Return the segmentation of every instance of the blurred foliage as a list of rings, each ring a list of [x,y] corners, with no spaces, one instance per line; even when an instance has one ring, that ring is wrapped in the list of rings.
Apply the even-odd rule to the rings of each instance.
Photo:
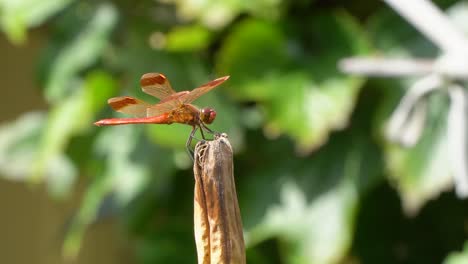
[[[195,263],[192,223],[193,182],[190,159],[183,148],[191,127],[179,125],[125,126],[97,128],[91,124],[100,118],[123,115],[114,113],[105,105],[109,96],[130,95],[155,103],[154,99],[141,92],[138,80],[145,72],[163,72],[176,90],[188,90],[218,76],[231,75],[230,80],[195,103],[201,106],[212,106],[217,110],[218,118],[210,127],[228,134],[235,151],[236,182],[245,231],[248,263],[441,263],[466,263],[466,248],[459,253],[466,238],[467,204],[443,194],[451,185],[451,175],[447,166],[445,131],[447,100],[443,95],[435,94],[429,98],[430,116],[422,139],[414,148],[406,149],[388,142],[383,137],[382,129],[405,90],[413,80],[366,80],[341,73],[337,68],[337,61],[343,57],[379,53],[388,55],[436,57],[437,49],[387,7],[379,4],[367,5],[359,1],[297,1],[275,0],[243,1],[144,1],[0,0],[0,21],[2,29],[13,43],[24,43],[28,29],[41,26],[49,40],[38,63],[39,84],[49,105],[49,111],[27,113],[0,127],[0,172],[13,180],[36,183],[46,183],[52,196],[63,198],[70,194],[77,177],[86,177],[89,183],[80,206],[70,224],[63,246],[64,255],[76,256],[88,226],[106,216],[116,217],[121,220],[122,228],[135,242],[135,253],[140,263]],[[438,1],[460,25],[468,18],[468,5],[455,1]],[[402,212],[411,214],[414,218],[407,218]]]
[[[444,263],[445,264],[458,264],[467,263],[468,261],[468,245],[466,242],[462,252],[456,253],[451,253],[447,258]]]

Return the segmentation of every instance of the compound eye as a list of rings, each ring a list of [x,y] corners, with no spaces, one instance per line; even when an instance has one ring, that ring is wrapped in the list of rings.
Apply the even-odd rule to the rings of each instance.
[[[214,109],[210,108],[203,108],[201,112],[201,117],[202,121],[206,124],[211,124],[214,120],[216,117],[216,111]]]

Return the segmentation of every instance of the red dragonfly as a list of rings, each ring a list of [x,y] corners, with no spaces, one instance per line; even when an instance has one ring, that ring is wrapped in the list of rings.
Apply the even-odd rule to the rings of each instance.
[[[220,77],[190,91],[175,92],[172,88],[168,80],[163,74],[157,73],[147,73],[141,76],[140,82],[143,92],[160,99],[159,103],[153,105],[133,97],[125,96],[110,98],[108,103],[115,111],[136,116],[133,118],[117,118],[103,119],[93,123],[98,126],[106,126],[130,124],[167,124],[178,123],[190,125],[193,128],[185,145],[191,154],[190,146],[194,135],[199,127],[204,140],[203,130],[211,133],[215,133],[205,125],[210,124],[214,121],[216,114],[215,110],[209,107],[200,109],[190,103],[227,80],[229,76]]]

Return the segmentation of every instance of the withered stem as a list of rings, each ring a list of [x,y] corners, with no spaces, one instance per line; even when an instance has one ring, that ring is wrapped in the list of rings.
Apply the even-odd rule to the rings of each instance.
[[[242,264],[246,263],[242,224],[237,198],[233,172],[233,156],[231,146],[225,134],[220,134],[212,141],[199,142],[195,147],[194,170],[195,180],[194,203],[194,228],[198,259],[198,264]]]

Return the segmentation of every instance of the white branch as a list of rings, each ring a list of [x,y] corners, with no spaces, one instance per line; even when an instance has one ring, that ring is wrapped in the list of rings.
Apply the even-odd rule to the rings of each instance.
[[[390,77],[395,76],[401,76],[424,75],[428,74],[434,71],[434,64],[433,60],[419,59],[395,59],[373,58],[347,58],[341,60],[339,63],[340,70],[347,73],[370,76],[386,76]]]
[[[459,85],[453,84],[449,89],[449,93],[451,101],[448,117],[448,148],[449,152],[448,154],[452,163],[452,173],[454,174],[455,190],[458,197],[463,198],[468,198],[468,170],[467,163],[468,159],[467,150],[467,137],[468,129],[466,120],[467,102],[465,89]]]
[[[420,79],[413,84],[408,91],[400,101],[400,102],[389,121],[386,128],[386,137],[393,141],[401,143],[405,146],[413,146],[418,141],[424,126],[426,115],[426,104],[424,98],[430,92],[438,88],[443,84],[443,80],[440,76],[433,74]]]
[[[407,20],[430,40],[442,50],[447,53],[460,52],[467,54],[468,42],[462,32],[457,29],[445,15],[445,14],[432,3],[426,0],[383,0],[403,17]]]

